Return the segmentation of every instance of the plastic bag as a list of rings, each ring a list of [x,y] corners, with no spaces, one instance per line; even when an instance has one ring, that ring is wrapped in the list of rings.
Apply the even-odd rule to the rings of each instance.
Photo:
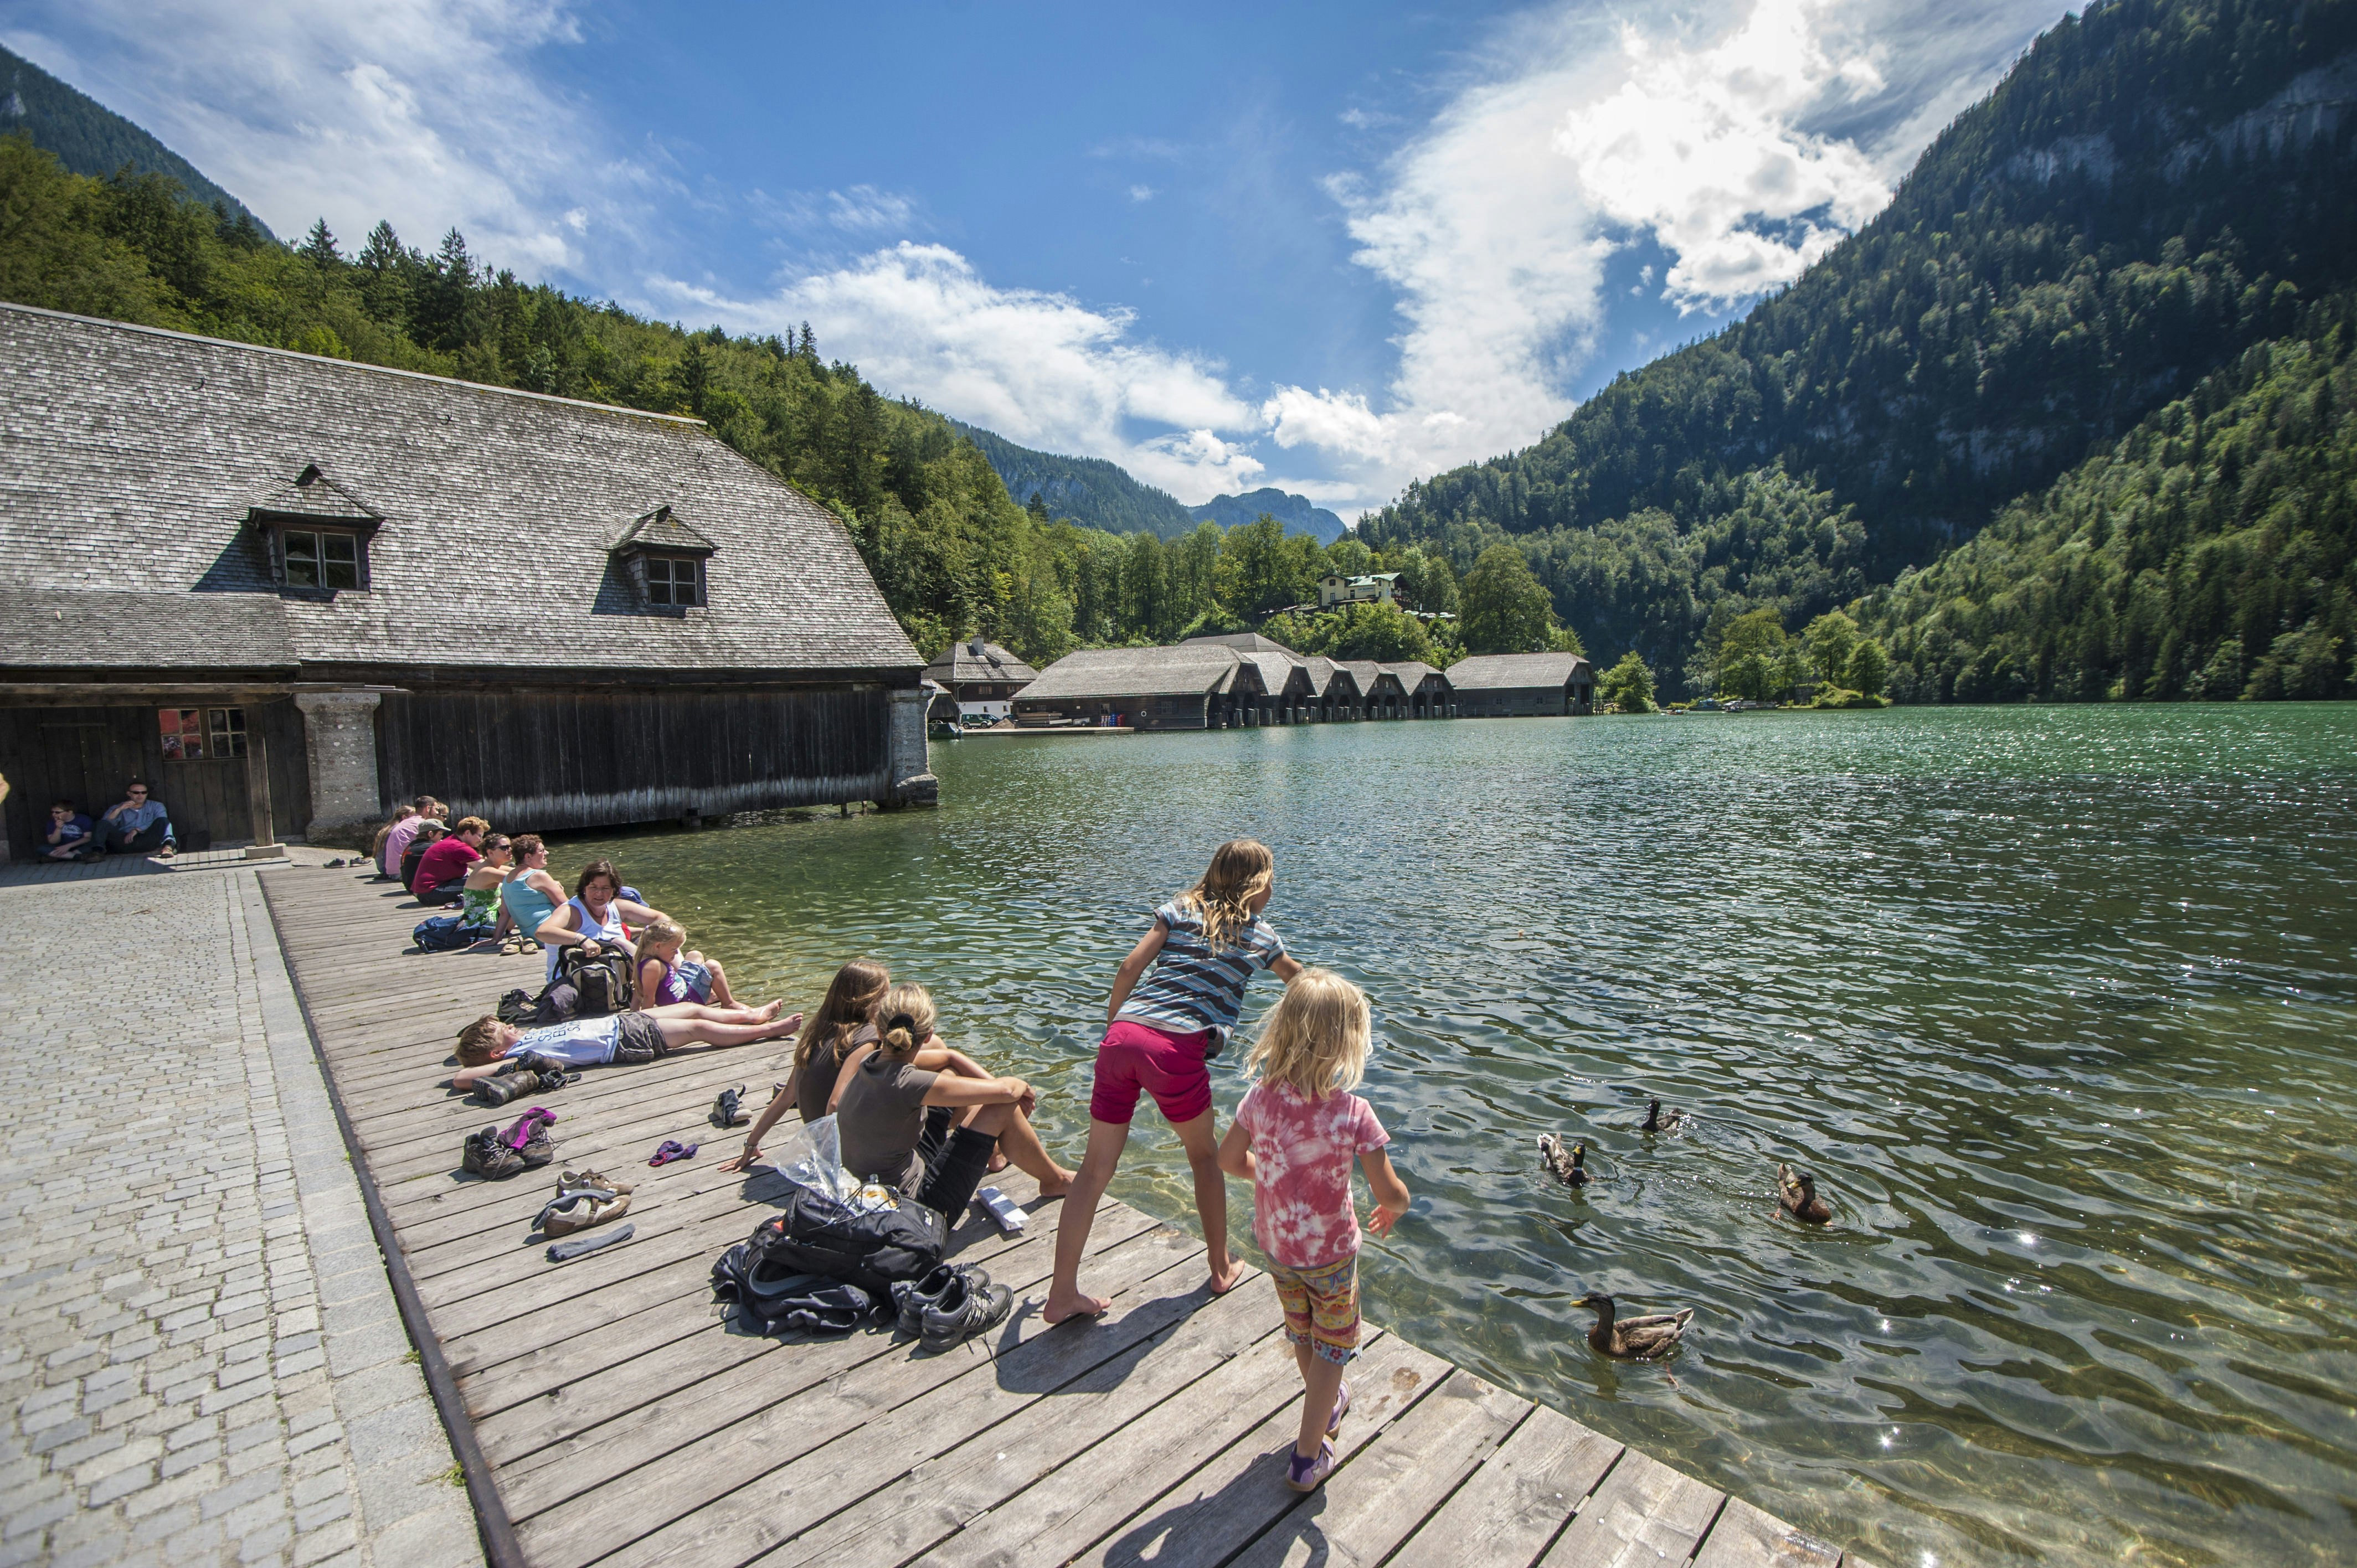
[[[822,1194],[856,1211],[869,1212],[899,1208],[897,1197],[883,1187],[863,1183],[842,1165],[836,1117],[831,1113],[805,1126],[786,1147],[777,1163],[778,1171],[794,1184]]]

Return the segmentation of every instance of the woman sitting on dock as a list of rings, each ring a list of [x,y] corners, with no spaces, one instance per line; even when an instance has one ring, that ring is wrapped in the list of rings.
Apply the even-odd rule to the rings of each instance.
[[[548,851],[539,835],[526,833],[511,841],[512,861],[498,891],[504,917],[517,936],[535,940],[541,925],[566,902],[561,884],[547,871]]]
[[[818,1010],[804,1023],[790,1074],[749,1130],[741,1154],[720,1166],[723,1171],[745,1171],[760,1160],[762,1141],[789,1108],[797,1110],[806,1126],[834,1112],[854,1069],[875,1051],[879,1033],[873,1015],[892,983],[885,965],[858,959],[841,966]],[[931,1036],[921,1041],[911,1061],[920,1069],[980,1081],[990,1081],[994,1077],[968,1057]],[[1039,1142],[1027,1119],[1015,1140]],[[994,1155],[989,1169],[1004,1168],[1005,1156]],[[1060,1193],[1060,1182],[1047,1190]]]
[[[552,981],[556,973],[559,949],[595,940],[608,949],[635,958],[635,949],[626,922],[635,921],[642,927],[663,917],[661,911],[622,896],[620,879],[611,862],[602,859],[590,862],[576,882],[575,896],[542,921],[533,934],[548,948],[547,971]]]
[[[877,1005],[877,1042],[842,1078],[835,1110],[844,1166],[861,1179],[879,1181],[956,1221],[978,1187],[995,1150],[1003,1144],[1010,1161],[1038,1179],[1041,1197],[1059,1196],[1070,1187],[1073,1174],[1050,1159],[1028,1120],[1037,1097],[1026,1081],[1016,1078],[973,1079],[918,1066],[920,1047],[936,1045],[932,1000],[921,986],[897,983]]]

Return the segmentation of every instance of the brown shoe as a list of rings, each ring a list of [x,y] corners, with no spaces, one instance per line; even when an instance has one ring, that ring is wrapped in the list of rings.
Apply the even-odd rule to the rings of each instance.
[[[563,1193],[542,1210],[534,1224],[544,1236],[552,1240],[598,1225],[619,1217],[628,1211],[632,1197],[622,1192],[609,1198],[602,1198],[587,1191]]]
[[[567,1192],[584,1189],[599,1189],[628,1195],[635,1190],[632,1183],[612,1179],[594,1170],[584,1170],[577,1173],[568,1171],[562,1174],[557,1184],[557,1190],[560,1197]]]

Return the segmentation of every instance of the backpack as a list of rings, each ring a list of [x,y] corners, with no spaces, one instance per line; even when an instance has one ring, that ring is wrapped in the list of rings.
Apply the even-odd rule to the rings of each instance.
[[[421,951],[428,953],[458,950],[489,934],[489,928],[465,925],[459,916],[427,918],[413,929],[413,940]]]
[[[633,993],[632,972],[635,966],[627,953],[607,948],[593,957],[586,952],[586,943],[561,948],[555,975],[549,991],[569,986],[578,996],[571,1011],[563,1015],[565,1018],[597,1016],[625,1010],[630,1005]]]
[[[826,1194],[798,1185],[790,1185],[782,1210],[759,1226],[747,1244],[746,1272],[749,1278],[813,1274],[855,1285],[877,1301],[889,1301],[892,1282],[920,1279],[941,1262],[949,1239],[946,1216],[912,1200],[903,1199],[899,1208],[871,1212],[853,1208]]]
[[[757,1266],[752,1261],[752,1243],[740,1242],[728,1249],[712,1267],[712,1286],[716,1299],[735,1303],[743,1320],[765,1336],[799,1330],[813,1333],[847,1332],[891,1313],[888,1298],[880,1301],[860,1287],[820,1275],[782,1272],[779,1265]]]

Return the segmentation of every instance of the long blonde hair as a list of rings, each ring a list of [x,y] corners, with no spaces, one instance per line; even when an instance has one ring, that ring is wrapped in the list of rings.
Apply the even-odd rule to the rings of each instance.
[[[1253,918],[1250,903],[1270,886],[1273,877],[1273,853],[1258,840],[1240,839],[1222,843],[1215,852],[1208,870],[1194,886],[1180,895],[1177,902],[1200,913],[1207,945],[1215,953],[1235,944],[1238,935]]]
[[[838,1048],[868,1020],[890,983],[888,969],[874,961],[856,960],[843,965],[831,983],[821,1004],[806,1021],[798,1038],[792,1064],[796,1069],[806,1068],[821,1045]]]
[[[896,1058],[909,1056],[935,1033],[936,1011],[929,992],[921,985],[905,983],[891,985],[876,1005],[874,1018],[879,1032],[878,1049]]]
[[[1286,1085],[1306,1099],[1314,1101],[1354,1088],[1362,1080],[1370,1048],[1371,1027],[1369,1002],[1361,988],[1329,969],[1310,966],[1298,972],[1267,1016],[1247,1062],[1262,1082]]]

